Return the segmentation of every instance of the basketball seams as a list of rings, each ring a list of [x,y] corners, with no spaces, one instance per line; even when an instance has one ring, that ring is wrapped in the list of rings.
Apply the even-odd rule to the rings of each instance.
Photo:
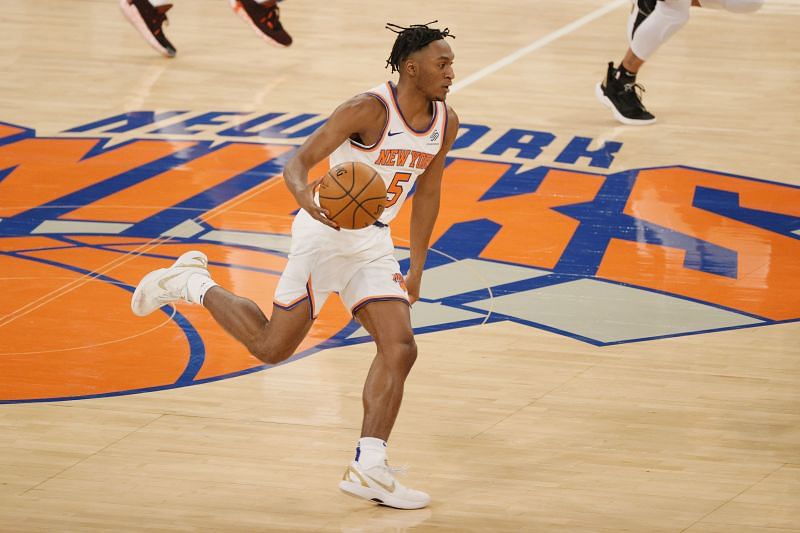
[[[352,194],[350,194],[352,190],[355,185],[355,173],[354,169],[351,171],[353,178],[351,181],[350,187],[346,188],[338,179],[335,175],[331,173],[332,168],[327,173],[340,188],[346,195],[350,195],[352,199]],[[341,198],[343,197],[338,197]]]
[[[332,199],[340,199],[349,196],[352,200],[346,204],[337,212],[331,215],[330,219],[334,219],[346,210],[357,199],[350,193],[355,185],[355,167],[354,163],[351,163],[351,175],[352,177],[350,187],[349,189],[344,186],[331,171],[334,169],[330,169],[327,174],[339,186],[340,190],[344,192],[344,195],[337,197],[325,197]]]
[[[361,192],[363,192],[375,179],[380,177],[377,171],[374,171],[372,177],[353,199],[357,206],[354,210],[353,219],[353,225],[355,225],[355,216],[359,209],[363,210],[373,220],[373,224],[379,218],[380,214],[376,217],[368,210],[362,204],[372,200],[379,199],[382,197],[373,197],[362,200],[361,202],[357,199]]]
[[[373,219],[373,222],[378,219],[368,210],[363,205],[363,203],[369,200],[379,199],[382,197],[372,197],[359,202],[358,198],[361,193],[368,188],[375,179],[380,177],[377,171],[374,171],[369,181],[354,195],[349,192],[345,193],[352,199],[349,203],[332,217],[334,218],[340,214],[354,203],[357,205],[353,210],[352,222],[351,225],[355,227],[355,219],[359,209],[363,210],[369,217]],[[352,175],[355,176],[355,164],[351,162],[352,170]],[[338,185],[343,188],[336,179]],[[355,184],[355,177],[353,180],[353,184]]]
[[[378,220],[383,211],[376,216],[368,209],[363,205],[369,202],[383,199],[385,196],[375,196],[359,200],[359,195],[368,188],[369,188],[376,178],[381,179],[379,173],[373,169],[373,174],[360,190],[354,193],[353,192],[356,180],[356,175],[355,162],[351,162],[351,173],[352,179],[350,189],[345,188],[341,181],[329,170],[327,174],[338,186],[340,190],[345,193],[341,196],[329,196],[320,194],[320,198],[335,200],[340,200],[346,197],[350,197],[350,201],[335,213],[332,213],[329,218],[334,219],[338,217],[348,209],[352,207],[353,212],[352,216],[351,225],[355,227],[356,217],[360,209],[371,219],[373,223]]]
[[[344,190],[344,189],[335,177],[328,171],[325,175],[329,177],[339,185],[340,189],[343,193],[341,196],[337,196],[323,195],[320,187],[320,198],[323,198],[333,200],[338,200],[343,198],[348,195],[348,191]]]

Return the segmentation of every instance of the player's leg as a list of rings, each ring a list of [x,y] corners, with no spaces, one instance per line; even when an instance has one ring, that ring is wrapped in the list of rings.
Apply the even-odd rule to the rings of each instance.
[[[405,284],[397,262],[393,255],[393,247],[387,228],[383,228],[375,247],[384,247],[384,254],[380,259],[371,261],[358,269],[340,293],[342,300],[373,338],[377,347],[377,353],[369,370],[363,389],[363,402],[364,412],[361,436],[358,442],[355,459],[348,468],[339,486],[345,493],[394,507],[407,509],[424,507],[431,501],[427,494],[406,488],[395,479],[388,465],[386,441],[391,433],[403,398],[405,381],[416,359],[417,351],[412,328]]]
[[[280,21],[280,9],[278,8],[276,0],[229,0],[232,9],[266,41],[269,43],[284,47],[291,45],[292,39],[283,26]]]
[[[397,508],[412,509],[425,507],[430,501],[429,495],[423,492],[407,488],[395,479],[388,465],[386,442],[393,427],[402,401],[405,381],[417,357],[417,350],[411,327],[409,305],[404,301],[390,300],[370,302],[355,313],[357,318],[373,337],[377,346],[377,353],[370,368],[363,390],[364,416],[362,426],[362,436],[359,440],[355,459],[348,468],[340,485],[341,489],[349,494]]]
[[[238,296],[219,286],[214,286],[207,291],[203,300],[203,304],[219,324],[232,336],[244,345],[252,355],[267,364],[277,364],[291,357],[310,329],[313,324],[309,299],[304,299],[290,309],[285,309],[274,304],[271,319],[267,318],[255,302],[246,298]]]
[[[409,306],[404,300],[372,301],[356,312],[356,317],[373,338],[377,347],[377,352],[369,371],[363,388],[363,404],[364,410],[361,436],[388,440],[399,410],[403,395],[405,381],[417,357],[417,349],[410,320]]]
[[[752,13],[759,10],[764,5],[764,0],[700,0],[699,3],[700,7],[715,9],[720,9],[736,13]]]
[[[618,68],[609,62],[605,79],[596,88],[596,95],[603,104],[612,109],[615,118],[624,124],[639,125],[654,123],[656,118],[644,106],[641,100],[641,94],[644,90],[642,86],[636,82],[636,76],[639,70],[652,54],[688,21],[691,0],[635,0],[634,8],[629,18],[628,29],[630,46]]]
[[[124,15],[154,49],[168,57],[174,57],[177,51],[164,34],[163,25],[167,21],[166,13],[173,5],[166,0],[119,0],[120,7]]]
[[[630,49],[641,61],[647,61],[665,42],[688,22],[691,0],[658,0],[652,12],[632,33],[630,37]]]
[[[171,267],[156,270],[144,276],[134,291],[131,302],[132,311],[139,316],[144,316],[169,303],[181,300],[206,306],[216,320],[233,336],[248,348],[252,355],[268,364],[276,364],[290,357],[309,330],[313,322],[313,300],[323,304],[327,294],[316,294],[312,300],[307,263],[304,256],[290,259],[278,285],[272,319],[268,320],[262,311],[253,301],[236,295],[217,285],[211,277],[207,269],[208,259],[201,251],[190,251],[179,257]],[[289,302],[281,308],[278,302]]]

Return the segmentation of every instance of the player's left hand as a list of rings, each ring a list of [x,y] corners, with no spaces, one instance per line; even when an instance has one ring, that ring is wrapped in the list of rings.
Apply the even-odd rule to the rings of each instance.
[[[408,293],[409,303],[412,304],[419,300],[420,294],[421,285],[421,281],[422,275],[409,272],[405,277],[406,288]]]
[[[328,210],[321,207],[314,200],[314,193],[321,183],[324,178],[324,176],[309,183],[298,192],[295,196],[298,205],[308,213],[314,219],[338,231],[340,229],[337,223],[329,218],[329,214]]]

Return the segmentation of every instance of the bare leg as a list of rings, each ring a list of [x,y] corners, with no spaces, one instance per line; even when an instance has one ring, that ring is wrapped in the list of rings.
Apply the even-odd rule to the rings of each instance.
[[[634,74],[638,72],[641,67],[645,62],[645,61],[637,57],[629,47],[621,63],[624,68],[629,72]]]
[[[416,359],[417,351],[411,326],[409,305],[400,301],[377,301],[368,304],[357,312],[357,319],[373,337],[378,349],[365,382],[363,393],[364,415],[361,436],[378,438],[387,441],[392,430],[402,401],[405,381]]]
[[[294,352],[305,337],[313,323],[308,300],[302,302],[290,310],[273,307],[272,319],[268,320],[257,304],[251,300],[238,296],[219,286],[214,286],[205,295],[203,304],[211,313],[214,319],[230,334],[249,349],[251,354],[265,363],[276,364],[289,358]]]
[[[374,338],[378,349],[365,382],[363,393],[364,415],[356,458],[347,469],[338,487],[349,494],[392,507],[407,509],[416,509],[424,507],[430,502],[430,496],[426,493],[408,488],[395,479],[387,463],[386,442],[390,435],[402,401],[405,380],[416,359],[417,351],[411,326],[409,306],[403,301],[375,301],[367,304],[356,313],[356,317]]]

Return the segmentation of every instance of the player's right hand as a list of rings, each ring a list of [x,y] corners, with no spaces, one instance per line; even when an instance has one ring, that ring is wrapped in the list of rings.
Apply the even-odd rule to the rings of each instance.
[[[316,220],[336,230],[340,230],[339,225],[329,218],[329,211],[321,207],[314,202],[314,193],[324,178],[320,178],[309,183],[296,197],[299,205],[303,209]]]

